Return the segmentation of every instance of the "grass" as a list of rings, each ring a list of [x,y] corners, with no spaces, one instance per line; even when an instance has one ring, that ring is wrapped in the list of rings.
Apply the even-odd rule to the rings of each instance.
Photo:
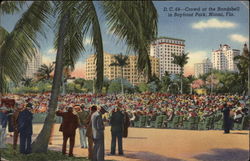
[[[13,150],[12,145],[8,144],[6,149],[0,149],[1,151],[1,156],[5,159],[11,161],[89,161],[87,158],[83,157],[68,157],[68,155],[62,155],[62,153],[57,151],[48,150],[48,152],[46,153],[33,153],[26,155],[21,154],[18,150],[17,151]],[[16,148],[18,149],[20,148]]]

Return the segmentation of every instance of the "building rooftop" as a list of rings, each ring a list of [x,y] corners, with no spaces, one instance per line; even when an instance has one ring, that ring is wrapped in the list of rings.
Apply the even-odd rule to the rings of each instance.
[[[186,40],[175,38],[163,36],[160,36],[156,39],[168,39],[177,40],[184,41]]]

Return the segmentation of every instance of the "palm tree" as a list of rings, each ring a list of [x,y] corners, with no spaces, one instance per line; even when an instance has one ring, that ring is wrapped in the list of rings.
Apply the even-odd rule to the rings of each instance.
[[[189,56],[188,58],[188,53],[184,54],[186,53],[182,53],[182,55],[178,55],[172,54],[172,57],[175,59],[172,61],[175,65],[176,63],[181,69],[180,75],[181,79],[181,94],[183,94],[183,79],[184,67],[188,62]]]
[[[36,1],[29,5],[28,9],[23,13],[21,17],[15,25],[14,29],[9,33],[7,30],[0,26],[0,35],[1,33],[0,40],[0,93],[6,92],[7,86],[7,81],[9,80],[15,82],[13,83],[18,83],[22,78],[26,70],[26,66],[28,61],[32,59],[39,46],[39,44],[36,38],[38,36],[37,32],[41,35],[45,35],[43,31],[43,25],[46,23],[49,16],[51,7],[50,8],[49,2],[40,2]],[[1,16],[5,14],[12,14],[18,11],[22,6],[26,2],[19,2],[3,1],[0,6],[0,10]]]
[[[116,62],[113,62],[109,65],[112,66],[116,66],[120,67],[121,71],[121,84],[122,94],[124,94],[123,79],[123,69],[127,64],[128,66],[127,59],[128,61],[128,56],[126,55],[124,55],[121,53],[117,55],[114,55],[114,58]]]
[[[115,1],[117,2],[111,1],[104,1],[104,12],[106,16],[108,23],[109,30],[121,39],[125,41],[128,46],[128,49],[132,49],[137,55],[138,53],[137,67],[140,72],[146,70],[149,81],[151,78],[151,66],[149,56],[149,52],[148,48],[151,42],[156,38],[157,34],[157,11],[152,1]]]
[[[48,114],[45,120],[44,125],[41,131],[36,139],[32,144],[32,150],[35,152],[47,152],[50,135],[50,131],[52,130],[52,126],[55,120],[55,113],[57,106],[58,101],[58,97],[60,93],[60,86],[61,86],[63,70],[65,66],[65,58],[68,54],[72,58],[71,61],[76,61],[76,60],[84,49],[82,42],[83,42],[83,38],[84,34],[83,34],[81,29],[84,27],[80,24],[77,16],[81,15],[77,8],[80,2],[76,1],[72,2],[66,1],[68,2],[63,2],[54,2],[55,6],[55,10],[58,15],[57,19],[57,26],[56,24],[57,29],[55,41],[55,48],[57,48],[56,60],[55,65],[55,72],[53,80],[52,87],[51,98],[49,102],[49,109]]]
[[[38,69],[37,73],[36,74],[37,78],[40,80],[50,80],[52,78],[51,74],[54,70],[54,64],[48,64],[50,65],[42,64]]]
[[[238,70],[241,75],[242,81],[244,82],[248,81],[248,96],[250,96],[250,54],[246,43],[245,42],[243,50],[242,55],[237,56],[233,59],[237,61],[239,61],[237,65]],[[245,75],[248,75],[247,80],[246,79]],[[249,74],[246,74],[247,73]]]
[[[30,87],[32,82],[32,78],[24,78],[21,80],[23,85],[26,87]]]
[[[97,92],[101,92],[103,81],[103,45],[101,31],[95,5],[94,5],[93,1],[73,1],[59,2],[52,2],[55,6],[55,11],[57,18],[57,32],[55,42],[55,48],[57,48],[55,71],[52,87],[51,98],[49,104],[49,110],[43,127],[40,133],[32,145],[33,152],[46,152],[48,148],[49,137],[52,125],[54,123],[55,113],[61,83],[64,64],[64,55],[68,53],[73,58],[74,62],[84,49],[82,42],[84,36],[89,33],[92,40],[92,46],[96,55],[97,77],[96,86]],[[116,2],[102,1],[101,3],[109,25],[109,30],[114,32],[121,40],[125,40],[130,49],[134,50],[139,55],[138,64],[139,69],[142,70],[146,67],[148,61],[143,61],[149,59],[148,47],[152,40],[156,37],[157,31],[157,12],[152,1],[120,1]],[[33,2],[31,6],[37,5],[38,7],[35,11],[39,13],[34,16],[28,17],[29,24],[45,18],[43,20],[47,19],[46,12],[51,11],[50,2],[44,2]],[[24,38],[35,33],[35,29],[28,32],[19,31],[20,35],[24,37]],[[40,29],[41,24],[32,26],[28,26],[24,29],[29,30],[34,26],[36,30]],[[17,58],[13,62],[18,62],[19,60],[18,53],[16,57],[12,54],[11,59]],[[13,49],[13,45],[15,41],[13,41],[10,46],[6,47],[6,49]],[[34,53],[29,48],[28,53]],[[24,47],[20,46],[19,52]],[[33,36],[30,40],[35,40]],[[30,41],[25,41],[26,45]],[[19,63],[22,65],[26,63]],[[11,67],[18,67],[14,65]],[[39,16],[40,13],[43,16]],[[19,27],[23,27],[21,24]]]

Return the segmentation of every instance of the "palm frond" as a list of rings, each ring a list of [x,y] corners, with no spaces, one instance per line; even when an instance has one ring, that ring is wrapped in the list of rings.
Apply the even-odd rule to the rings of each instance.
[[[37,52],[37,47],[39,47],[38,41],[36,40],[37,32],[43,34],[42,27],[44,23],[45,25],[46,20],[49,16],[50,12],[50,2],[33,2],[18,21],[15,26],[12,32],[7,35],[2,42],[0,50],[1,50],[0,55],[1,59],[0,60],[0,67],[2,71],[1,74],[3,78],[9,79],[15,82],[19,82],[25,73],[28,60],[32,59],[33,55]]]
[[[108,22],[109,31],[113,33],[126,43],[128,46],[128,50],[132,50],[138,55],[137,66],[139,71],[146,69],[146,64],[150,64],[149,57],[149,52],[148,48],[152,40],[154,40],[157,35],[157,11],[152,2],[153,1],[115,1],[117,2],[111,1],[104,1],[103,4],[104,13],[106,14],[106,18]],[[151,72],[147,74],[151,76]]]
[[[84,33],[90,33],[90,37],[92,38],[91,43],[92,41],[92,46],[94,50],[96,62],[96,78],[97,76],[96,82],[96,86],[95,86],[98,93],[100,93],[102,89],[104,76],[103,70],[104,66],[103,58],[104,60],[103,51],[103,45],[101,31],[100,25],[97,14],[96,9],[93,2],[91,1],[83,1],[79,6],[80,9],[82,14],[80,16],[78,21],[83,23],[79,26],[82,26],[84,29]]]
[[[21,1],[17,2],[19,1],[2,1],[0,4],[0,15],[8,14],[12,14],[16,12],[20,11],[20,10],[26,2]]]

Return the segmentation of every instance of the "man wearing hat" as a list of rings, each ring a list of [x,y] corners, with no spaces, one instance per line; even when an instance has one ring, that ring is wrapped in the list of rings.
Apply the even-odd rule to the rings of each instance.
[[[2,133],[1,131],[0,141],[3,147],[5,147],[5,142],[6,130],[8,119],[8,109],[5,104],[3,101],[0,109],[0,126]]]
[[[224,134],[226,134],[230,133],[231,124],[230,113],[230,109],[231,105],[229,101],[228,103],[226,103],[223,105],[223,109],[221,110],[224,116],[223,120],[224,122]]]
[[[111,119],[110,119],[112,139],[111,144],[111,155],[115,155],[116,145],[116,137],[118,140],[118,147],[119,155],[123,155],[122,139],[123,135],[124,125],[124,116],[122,112],[121,112],[119,108],[116,108],[116,111],[112,113]]]
[[[92,128],[91,117],[93,114],[94,113],[97,111],[97,107],[98,106],[95,105],[91,106],[90,111],[90,112],[86,121],[87,127],[86,135],[88,138],[88,159],[91,160],[92,160],[93,154],[93,137]]]
[[[33,116],[32,111],[31,113],[32,107],[29,105],[27,105],[24,109],[24,110],[19,113],[18,120],[18,130],[20,134],[20,153],[25,154],[30,154],[31,152],[31,140],[33,132],[32,122]]]
[[[88,147],[86,135],[87,126],[86,123],[88,115],[88,113],[85,109],[85,106],[83,105],[81,105],[79,110],[78,111],[77,116],[78,114],[79,122],[79,128],[80,140],[81,148],[86,148]]]
[[[62,131],[63,133],[63,142],[62,153],[65,154],[66,154],[66,148],[68,138],[70,140],[70,144],[69,155],[71,158],[73,155],[73,150],[75,142],[75,132],[77,128],[79,125],[78,119],[77,115],[74,115],[73,113],[73,109],[72,107],[68,107],[67,112],[63,112],[62,110],[56,112],[57,117],[58,116],[62,116],[63,120],[59,131]]]
[[[105,129],[102,117],[103,114],[109,111],[109,110],[108,106],[104,105],[102,105],[91,117],[92,131],[93,135],[94,147],[92,160],[95,161],[104,161],[104,129]]]
[[[19,133],[18,128],[18,117],[21,110],[22,112],[22,110],[24,106],[25,105],[20,102],[16,102],[15,109],[15,110],[12,117],[12,122],[14,130],[13,145],[13,149],[16,150],[18,138]]]

